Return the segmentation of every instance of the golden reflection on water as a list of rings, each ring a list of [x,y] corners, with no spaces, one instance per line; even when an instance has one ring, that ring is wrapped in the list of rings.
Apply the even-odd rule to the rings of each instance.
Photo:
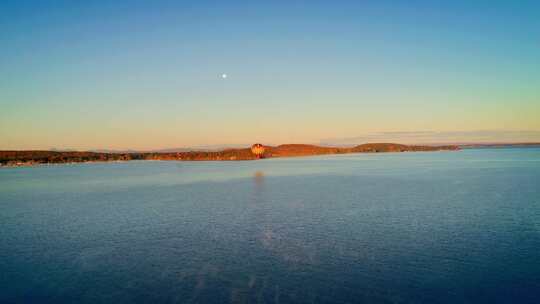
[[[264,182],[264,172],[259,170],[254,173],[253,178],[254,181],[256,186],[262,186]]]

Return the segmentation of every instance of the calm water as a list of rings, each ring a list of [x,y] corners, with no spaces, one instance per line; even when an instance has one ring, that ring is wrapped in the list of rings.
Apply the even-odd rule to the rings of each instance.
[[[540,303],[540,149],[489,149],[454,152],[343,155],[239,162],[141,162],[65,165],[0,169],[0,303],[98,303],[103,302],[126,303],[144,302],[221,303],[233,302],[260,303],[341,303],[356,302],[381,303]]]

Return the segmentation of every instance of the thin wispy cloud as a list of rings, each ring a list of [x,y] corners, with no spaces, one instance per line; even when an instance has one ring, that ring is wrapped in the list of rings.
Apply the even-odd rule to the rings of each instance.
[[[341,138],[329,138],[320,140],[322,145],[353,145],[371,142],[394,142],[410,144],[440,144],[444,143],[453,144],[457,143],[461,144],[474,143],[507,143],[530,142],[540,142],[540,131],[487,130],[481,130],[477,131],[448,131],[444,132],[426,131],[404,132],[369,132],[355,137]]]

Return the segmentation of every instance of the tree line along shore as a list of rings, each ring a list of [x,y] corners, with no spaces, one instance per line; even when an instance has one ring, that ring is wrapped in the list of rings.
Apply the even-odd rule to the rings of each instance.
[[[250,148],[240,148],[236,149],[226,149],[219,151],[159,152],[105,153],[100,152],[70,151],[40,151],[36,150],[20,151],[0,151],[0,166],[26,166],[42,164],[74,163],[141,160],[164,160],[187,161],[219,161],[252,160],[260,158],[255,155]],[[301,144],[287,144],[276,146],[264,146],[264,152],[261,158],[290,157],[332,154],[359,153],[402,152],[434,151],[449,150],[460,150],[459,146],[452,145],[438,146],[407,145],[391,143],[371,143],[350,147],[331,147]]]

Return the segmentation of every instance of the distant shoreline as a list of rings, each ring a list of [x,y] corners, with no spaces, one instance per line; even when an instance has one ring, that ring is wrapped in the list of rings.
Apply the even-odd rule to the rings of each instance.
[[[472,148],[500,148],[521,147],[540,147],[540,143],[531,142],[527,143],[528,142],[525,142],[521,143],[495,143],[467,144],[459,144],[458,146],[463,149]]]
[[[109,153],[82,151],[41,151],[37,150],[17,151],[0,151],[0,166],[9,167],[32,166],[46,164],[59,164],[120,161],[143,160],[164,160],[187,161],[227,161],[256,160],[258,156],[251,152],[251,148],[239,148],[217,151],[199,151],[173,152],[151,152]],[[422,145],[407,145],[391,143],[370,143],[351,147],[331,147],[301,144],[287,144],[276,146],[264,146],[264,152],[261,158],[294,157],[317,155],[344,154],[355,153],[413,152],[430,151],[451,151],[460,150],[460,146],[454,145],[428,146]]]
[[[251,148],[233,148],[217,151],[196,151],[170,152],[103,152],[81,151],[54,151],[40,150],[0,151],[0,167],[24,167],[41,165],[114,162],[123,162],[135,160],[172,161],[241,161],[258,160],[257,156],[251,152]],[[454,151],[464,149],[487,148],[514,148],[540,147],[540,143],[497,143],[475,144],[439,145],[407,145],[392,143],[369,143],[351,147],[333,147],[304,144],[287,144],[275,146],[265,146],[265,151],[262,158],[296,157],[339,154],[360,153],[412,152],[447,151]]]

